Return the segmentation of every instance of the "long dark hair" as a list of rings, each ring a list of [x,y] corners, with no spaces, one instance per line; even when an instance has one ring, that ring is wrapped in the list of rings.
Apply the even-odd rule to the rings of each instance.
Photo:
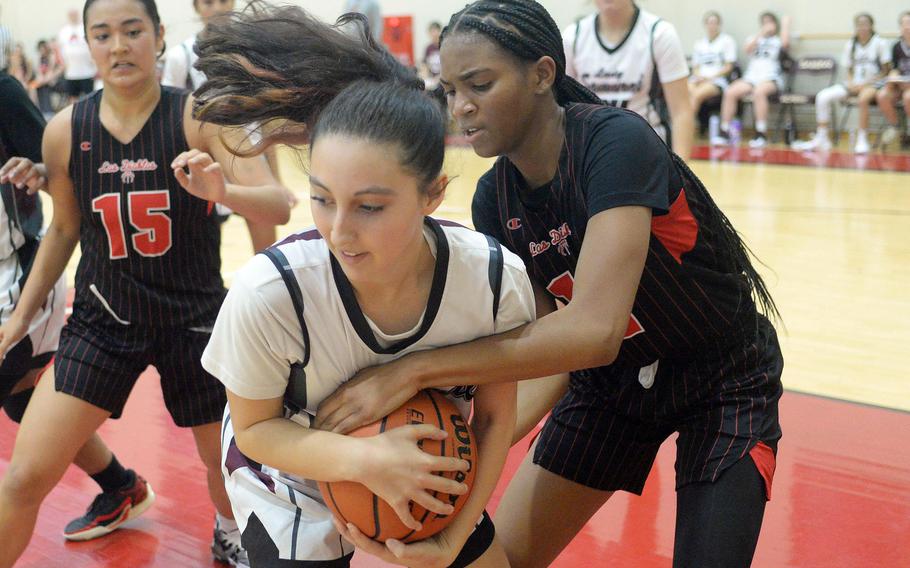
[[[365,17],[359,14],[345,14],[333,25],[325,24],[297,6],[275,6],[262,2],[253,2],[244,10],[212,22],[196,40],[195,50],[199,57],[196,67],[206,75],[208,81],[195,92],[194,113],[199,120],[230,127],[244,127],[255,123],[263,126],[261,140],[249,148],[232,150],[241,155],[255,154],[276,143],[313,143],[321,135],[333,133],[361,137],[378,142],[398,144],[401,163],[427,184],[438,176],[444,156],[445,119],[437,104],[423,92],[424,82],[373,40]]]
[[[542,5],[532,0],[480,0],[470,4],[452,17],[442,34],[440,44],[448,37],[460,33],[478,33],[493,41],[519,60],[529,62],[537,61],[540,57],[549,56],[556,62],[557,72],[554,94],[558,103],[564,106],[573,103],[603,104],[597,96],[565,73],[566,60],[560,30],[550,15]],[[750,251],[727,217],[719,208],[698,178],[681,159],[671,152],[675,166],[703,196],[709,212],[706,223],[720,237],[725,264],[744,275],[764,313],[779,319],[779,313],[765,283],[751,263]]]

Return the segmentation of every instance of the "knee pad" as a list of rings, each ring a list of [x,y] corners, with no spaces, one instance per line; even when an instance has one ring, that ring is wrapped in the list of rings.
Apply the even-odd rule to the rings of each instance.
[[[34,391],[34,387],[32,387],[7,397],[3,404],[3,408],[10,419],[17,423],[21,423],[22,418]]]

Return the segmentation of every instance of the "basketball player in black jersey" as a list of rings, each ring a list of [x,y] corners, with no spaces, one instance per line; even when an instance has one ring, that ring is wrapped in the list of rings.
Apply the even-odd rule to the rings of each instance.
[[[777,443],[781,435],[777,413],[783,363],[774,328],[762,312],[776,314],[775,307],[740,238],[699,180],[658,138],[645,121],[630,112],[600,105],[595,96],[565,75],[565,58],[558,28],[541,4],[528,0],[482,0],[454,15],[442,36],[442,80],[452,115],[479,156],[500,158],[479,183],[472,208],[476,228],[496,237],[525,260],[538,291],[539,320],[514,331],[443,349],[418,353],[361,373],[320,406],[316,426],[344,432],[390,412],[419,389],[441,384],[469,384],[530,378],[571,371],[570,385],[549,378],[520,384],[517,435],[528,432],[546,412],[549,401],[559,400],[502,500],[496,519],[512,567],[547,566],[617,489],[640,494],[661,442],[678,431],[677,474],[678,501],[674,567],[746,567],[751,563],[771,485]]]
[[[211,211],[218,201],[250,218],[278,224],[287,222],[289,209],[284,190],[276,183],[263,159],[237,159],[224,148],[220,134],[233,135],[192,119],[192,99],[182,92],[159,86],[156,77],[156,59],[164,49],[163,30],[154,0],[86,0],[83,17],[90,50],[104,82],[104,89],[59,113],[48,126],[42,148],[55,212],[21,299],[10,320],[0,327],[0,354],[23,336],[25,326],[61,273],[77,242],[81,247],[73,312],[63,331],[53,370],[40,381],[22,422],[10,466],[0,485],[0,568],[10,567],[29,542],[41,502],[56,484],[79,448],[108,417],[119,417],[135,380],[148,365],[154,365],[160,374],[165,403],[177,425],[191,428],[207,474],[210,495],[220,516],[227,522],[232,517],[220,473],[220,421],[225,404],[224,387],[202,368],[199,361],[224,294],[220,273],[218,224]],[[237,544],[223,542],[218,533],[212,550],[218,558],[237,564],[246,564]]]
[[[7,320],[21,297],[22,288],[32,267],[43,224],[43,213],[37,191],[46,187],[46,171],[41,160],[41,140],[46,122],[19,82],[4,73],[0,73],[0,164],[0,191],[5,222],[0,228],[0,241],[14,244],[16,248],[3,246],[0,255],[0,281],[4,282],[0,295],[5,301],[0,310],[0,322]],[[65,299],[65,277],[61,276],[47,297],[47,302],[30,322],[29,333],[7,351],[0,367],[0,404],[12,421],[21,422],[38,377],[48,367],[56,350],[64,319]],[[155,499],[144,479],[121,465],[96,432],[76,454],[73,463],[91,476],[105,494],[104,503],[115,510],[126,502],[130,507],[125,515],[115,515],[80,533],[81,537],[99,536],[114,530],[129,518],[134,518]]]

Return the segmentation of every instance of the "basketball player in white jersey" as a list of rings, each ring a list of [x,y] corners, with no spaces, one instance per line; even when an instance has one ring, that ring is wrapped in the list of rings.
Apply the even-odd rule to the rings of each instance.
[[[362,439],[309,427],[320,402],[361,369],[397,359],[409,353],[461,342],[515,328],[535,318],[535,296],[522,261],[491,237],[427,217],[441,204],[447,180],[441,173],[445,150],[445,121],[438,104],[423,92],[423,81],[372,41],[362,15],[346,15],[333,28],[295,7],[266,7],[262,13],[245,12],[211,26],[198,45],[201,67],[210,79],[199,91],[203,120],[240,126],[259,119],[291,119],[287,127],[310,142],[311,206],[316,229],[299,233],[264,251],[236,274],[201,362],[227,386],[229,403],[222,436],[223,474],[252,567],[347,567],[355,545],[392,562],[411,566],[500,567],[508,563],[484,508],[500,476],[516,423],[516,383],[442,389],[470,420],[479,446],[473,461],[431,456],[418,450],[419,438],[443,438],[445,433],[426,425],[410,425]],[[477,468],[473,486],[462,510],[440,534],[412,545],[388,540],[384,546],[333,519],[314,481],[358,481],[385,500],[410,529],[420,529],[408,506],[412,501],[438,514],[450,515],[453,508],[430,494],[434,491],[461,495],[467,487],[435,473],[463,470]],[[264,36],[271,36],[275,57],[265,58],[252,71],[245,55]],[[278,131],[266,134],[259,147],[287,139]],[[339,29],[354,20],[364,26],[356,36]],[[318,87],[324,98],[287,96]],[[234,102],[240,94],[250,98],[240,109]]]
[[[692,73],[689,79],[693,113],[697,114],[703,103],[709,99],[720,96],[729,85],[728,75],[732,72],[737,59],[737,46],[735,40],[729,35],[721,31],[721,16],[715,11],[710,11],[705,14],[703,21],[706,35],[695,42],[692,54]]]
[[[682,46],[675,27],[657,16],[639,8],[632,0],[596,0],[597,11],[563,30],[563,40],[567,63],[565,72],[596,93],[605,103],[629,109],[644,117],[678,155],[687,158],[690,153],[694,129],[694,120],[687,81],[689,71]]]
[[[760,15],[761,28],[758,33],[747,40],[745,50],[751,57],[745,73],[742,78],[734,81],[724,93],[721,111],[721,132],[719,136],[711,140],[712,145],[725,145],[729,143],[729,124],[736,113],[739,100],[751,93],[755,124],[755,137],[749,142],[749,146],[756,149],[763,148],[767,142],[767,119],[769,112],[769,96],[781,92],[784,86],[784,78],[781,63],[782,52],[790,46],[789,16],[784,16],[780,23],[775,13],[765,12]]]
[[[858,97],[859,121],[856,142],[854,151],[861,154],[869,152],[870,146],[867,135],[869,116],[869,106],[875,100],[876,84],[886,75],[890,65],[887,42],[875,33],[873,17],[867,13],[861,13],[854,16],[855,35],[844,47],[841,64],[847,73],[846,81],[823,89],[816,96],[816,106],[817,128],[815,135],[810,140],[793,142],[793,149],[807,151],[817,150],[828,151],[833,147],[828,131],[831,120],[831,110],[833,105],[851,96]]]

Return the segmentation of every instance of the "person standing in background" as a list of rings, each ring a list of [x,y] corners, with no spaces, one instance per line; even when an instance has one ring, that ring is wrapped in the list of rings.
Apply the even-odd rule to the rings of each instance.
[[[79,11],[71,8],[68,13],[68,23],[58,32],[58,42],[64,65],[64,78],[66,82],[66,90],[72,103],[83,95],[91,93],[94,89],[94,78],[96,74],[96,68],[91,56],[85,37],[85,33]]]
[[[205,75],[194,67],[198,57],[194,50],[198,33],[193,35],[167,51],[161,81],[163,86],[194,90],[200,87],[206,80]],[[200,18],[204,29],[212,19],[233,11],[235,6],[234,0],[193,0],[193,6]],[[277,230],[275,225],[256,222],[245,218],[254,252],[261,251],[277,240]],[[278,175],[278,163],[275,149],[271,148],[265,154],[273,174]],[[216,204],[216,212],[225,221],[233,212],[221,204]],[[289,191],[288,200],[292,208],[297,202],[296,197]]]
[[[0,23],[0,72],[6,72],[9,64],[8,58],[12,48],[12,35],[9,28]],[[0,12],[0,22],[2,22],[2,12]]]
[[[681,157],[688,158],[692,145],[694,122],[688,86],[689,70],[681,43],[674,26],[655,15],[641,9],[631,0],[596,0],[597,11],[565,29],[563,33],[563,43],[567,61],[566,73],[597,94],[605,103],[631,110],[644,117],[667,144]]]
[[[373,38],[378,44],[382,44],[383,40],[383,28],[384,26],[381,7],[378,0],[346,0],[344,12],[347,13],[352,12],[361,13],[367,17],[370,31]]]

